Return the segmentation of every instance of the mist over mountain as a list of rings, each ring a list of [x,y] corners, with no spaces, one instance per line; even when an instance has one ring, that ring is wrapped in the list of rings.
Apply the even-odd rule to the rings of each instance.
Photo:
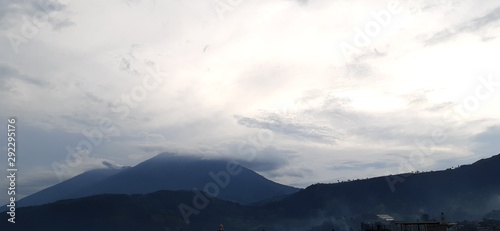
[[[480,160],[472,164],[447,170],[395,175],[370,179],[328,184],[315,184],[281,199],[252,205],[243,205],[213,197],[209,193],[198,191],[162,191],[146,194],[104,194],[81,198],[60,201],[40,206],[31,206],[18,209],[19,224],[14,230],[107,230],[118,228],[124,230],[214,230],[220,222],[225,224],[227,230],[349,230],[353,227],[359,227],[360,222],[377,214],[389,214],[399,220],[419,220],[422,214],[429,214],[431,218],[438,218],[440,213],[444,211],[447,220],[454,221],[497,217],[500,206],[500,154],[489,158]],[[128,189],[121,180],[129,179],[133,183],[147,176],[139,174],[165,173],[164,167],[169,165],[170,173],[179,172],[183,169],[193,170],[193,175],[187,175],[186,180],[197,176],[196,172],[214,171],[206,167],[205,160],[200,161],[190,158],[179,158],[166,155],[160,155],[132,168],[123,170],[94,185],[115,183],[104,190],[117,187],[117,191]],[[239,183],[231,181],[221,192],[227,190],[237,194],[236,189],[229,187],[233,183],[237,187],[254,182],[263,182],[252,172],[246,169],[248,182]],[[256,195],[264,195],[262,191],[254,187],[247,187],[239,191],[245,199],[255,191]],[[223,168],[225,163],[218,161],[208,161],[209,166]],[[175,181],[178,188],[186,185],[180,181]],[[6,220],[7,214],[1,213],[0,219]],[[238,198],[233,194],[223,194],[227,197]],[[156,184],[163,182],[160,175]],[[2,221],[0,228],[8,225]],[[246,173],[243,167],[240,174]]]
[[[0,0],[0,138],[2,175],[0,179],[0,231],[20,230],[83,231],[105,230],[220,231],[500,231],[500,153],[500,129],[500,0],[268,0],[256,1],[234,0]],[[448,229],[448,221],[457,223],[456,229]],[[393,220],[390,227],[376,224]],[[435,222],[421,227],[421,221]],[[217,229],[222,222],[226,230]]]
[[[204,191],[223,199],[244,204],[252,203],[285,195],[298,191],[298,189],[273,182],[247,168],[240,166],[236,162],[220,160],[210,160],[189,156],[179,156],[166,153],[162,153],[133,167],[116,170],[110,169],[94,170],[87,172],[22,199],[19,203],[22,206],[37,205],[52,202],[63,199],[76,198],[106,193],[121,194],[149,193],[161,190],[191,190],[196,189]]]

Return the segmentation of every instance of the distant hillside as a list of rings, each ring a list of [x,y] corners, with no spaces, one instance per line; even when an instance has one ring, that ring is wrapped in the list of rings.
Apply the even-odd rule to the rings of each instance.
[[[440,171],[399,175],[331,184],[318,184],[310,186],[289,196],[262,204],[242,205],[210,197],[206,207],[195,209],[201,202],[193,191],[161,191],[144,195],[101,195],[62,201],[45,205],[18,209],[17,218],[20,225],[11,230],[196,230],[214,230],[220,222],[225,224],[226,230],[255,231],[333,230],[342,231],[357,230],[361,221],[372,218],[376,214],[389,214],[399,220],[417,221],[425,213],[439,220],[439,213],[444,212],[447,220],[456,221],[497,217],[500,206],[500,154],[459,168]],[[146,163],[135,171],[142,172],[142,168],[150,169],[150,173],[157,171],[162,172],[162,160],[172,162],[169,157],[159,156],[160,160]],[[0,228],[10,228],[6,222],[7,214],[0,213]],[[188,206],[183,209],[184,213],[189,215],[190,225],[186,223],[180,209],[181,204]],[[386,179],[399,180],[392,191]],[[111,179],[125,173],[127,169],[105,180]],[[256,188],[250,187],[248,193],[259,192]],[[182,166],[201,167],[194,163]],[[136,180],[129,177],[131,183]]]
[[[284,217],[297,218],[320,216],[346,217],[359,216],[368,213],[376,214],[385,213],[394,215],[402,219],[418,219],[420,214],[425,213],[437,215],[444,211],[449,219],[462,219],[479,218],[487,212],[495,208],[500,208],[500,162],[500,154],[489,158],[478,161],[473,164],[447,170],[421,173],[405,174],[332,184],[320,184],[312,185],[280,201],[263,205],[268,209],[279,209]],[[391,190],[389,182],[393,182],[394,191]]]
[[[29,196],[20,201],[20,206],[34,205],[52,202],[62,199],[76,198],[107,193],[125,194],[149,193],[161,190],[191,190],[195,189],[206,190],[219,198],[245,204],[257,202],[263,200],[290,194],[298,191],[298,189],[276,183],[267,179],[251,170],[228,161],[218,160],[205,160],[194,157],[178,156],[164,153],[143,162],[133,167],[114,172],[94,171],[88,172],[42,191]]]
[[[188,191],[161,191],[144,195],[127,195],[123,194],[115,195],[98,195],[84,198],[64,200],[46,205],[20,208],[16,214],[16,224],[7,223],[7,213],[0,213],[0,230],[21,231],[33,230],[40,231],[86,231],[131,230],[163,231],[168,230],[188,230],[211,231],[216,230],[220,223],[226,224],[227,230],[241,230],[240,227],[248,227],[255,226],[244,206],[235,203],[224,201],[214,198],[210,198],[205,194],[207,202],[205,209],[196,210],[199,214],[189,216],[189,225],[180,213],[179,207],[181,203],[194,208],[193,199],[196,194]]]
[[[321,223],[315,220],[305,219],[290,220],[277,216],[279,212],[258,207],[239,204],[209,197],[207,194],[190,191],[160,191],[143,195],[109,194],[97,195],[83,198],[64,200],[49,204],[38,206],[25,207],[17,209],[15,225],[7,222],[8,214],[0,212],[0,230],[19,231],[35,230],[40,231],[106,231],[110,230],[133,231],[139,230],[156,231],[215,231],[221,222],[227,231],[259,231],[266,230],[270,231],[299,230],[307,231]],[[183,216],[180,207],[185,208]]]

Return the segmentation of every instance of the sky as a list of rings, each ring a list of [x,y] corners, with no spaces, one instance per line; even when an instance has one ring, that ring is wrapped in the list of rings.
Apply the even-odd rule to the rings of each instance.
[[[108,1],[46,0],[1,0],[0,5],[0,108],[2,151],[7,149],[7,119],[16,118],[16,154],[18,199],[94,168],[133,166],[162,152],[234,160],[276,182],[301,187],[320,182],[326,183],[407,172],[445,169],[471,163],[500,153],[500,69],[500,2],[493,0],[397,0],[393,1],[349,0],[213,0],[201,1],[112,0]],[[0,166],[7,166],[7,152],[3,151]],[[8,183],[6,177],[0,177],[2,188]],[[0,199],[6,203],[8,194],[2,192]]]

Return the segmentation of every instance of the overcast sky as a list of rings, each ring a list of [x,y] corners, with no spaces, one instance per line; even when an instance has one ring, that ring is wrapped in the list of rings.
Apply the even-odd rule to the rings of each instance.
[[[87,170],[112,166],[132,166],[161,152],[168,152],[235,160],[277,182],[302,187],[313,183],[370,177],[401,172],[445,169],[500,153],[500,69],[500,1],[450,0],[381,1],[361,0],[222,0],[192,1],[182,0],[160,1],[153,0],[65,1],[2,0],[0,4],[0,116],[5,132],[8,118],[17,117],[18,194],[25,196]],[[6,150],[6,132],[1,133],[1,149]],[[7,166],[5,153],[0,162],[1,166]],[[2,188],[7,184],[6,177],[0,177]],[[0,193],[0,199],[6,203],[6,193]]]

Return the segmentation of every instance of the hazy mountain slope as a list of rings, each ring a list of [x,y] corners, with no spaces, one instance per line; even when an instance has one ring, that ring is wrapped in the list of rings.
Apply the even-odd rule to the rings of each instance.
[[[207,185],[208,192],[216,194],[219,198],[241,203],[251,203],[278,196],[289,194],[298,191],[298,189],[276,183],[267,179],[251,170],[222,160],[203,160],[193,157],[176,156],[168,154],[162,154],[141,163],[118,174],[114,175],[95,185],[81,192],[81,196],[92,195],[106,193],[147,193],[162,190],[191,190],[195,188],[203,191]],[[231,174],[227,166],[239,172],[236,174]]]
[[[71,198],[75,196],[78,192],[104,179],[120,172],[125,169],[106,168],[108,169],[97,169],[89,171],[79,175],[60,183],[40,191],[24,198],[17,203],[17,206],[38,205],[56,201],[58,200]]]
[[[319,184],[313,185],[280,201],[263,205],[268,209],[280,209],[285,217],[303,217],[320,215],[324,216],[358,216],[364,213],[385,213],[397,215],[403,218],[417,218],[421,213],[438,214],[442,211],[451,219],[459,219],[475,217],[479,217],[494,208],[500,208],[500,155],[489,158],[478,161],[474,164],[462,166],[458,168],[441,171],[399,175],[332,184]],[[392,182],[399,181],[394,184],[394,192],[387,181]]]
[[[106,193],[126,194],[147,193],[163,190],[192,190],[196,188],[200,190],[207,190],[214,195],[223,199],[240,203],[252,203],[271,198],[286,195],[298,191],[298,189],[276,183],[267,179],[251,170],[222,160],[205,160],[193,157],[176,156],[169,154],[160,154],[135,166],[120,170],[94,170],[83,174],[29,196],[20,201],[19,206],[36,205],[56,201],[61,199],[76,198]]]

